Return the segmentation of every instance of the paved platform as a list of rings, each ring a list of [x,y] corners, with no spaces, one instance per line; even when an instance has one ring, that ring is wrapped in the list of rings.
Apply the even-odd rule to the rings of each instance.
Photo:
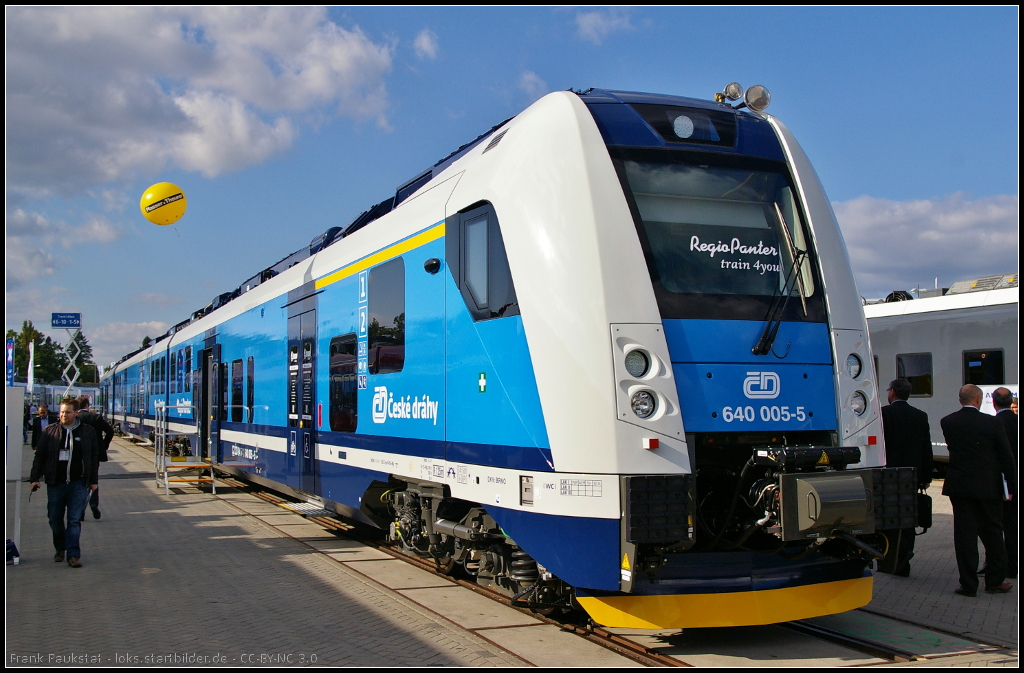
[[[101,467],[101,521],[87,515],[82,537],[83,569],[54,563],[45,511],[45,489],[28,500],[27,483],[22,486],[22,565],[7,568],[7,665],[81,663],[116,665],[167,664],[421,666],[636,666],[632,661],[350,539],[334,536],[318,525],[240,490],[224,488],[213,498],[208,490],[181,484],[167,497],[153,479],[149,451],[115,438],[110,462]],[[956,596],[956,565],[952,555],[951,511],[937,484],[933,489],[935,527],[919,539],[910,579],[876,574],[875,597],[867,611],[1011,649],[1009,653],[971,654],[955,642],[930,642],[927,633],[890,633],[891,638],[917,638],[930,656],[944,655],[930,665],[1017,666],[1017,587],[1009,595]],[[681,658],[697,665],[770,665],[776,658],[793,661],[793,637],[769,639],[764,647],[781,647],[779,653],[735,652],[735,630],[717,647],[713,630],[699,629],[672,636],[648,634]],[[878,665],[877,659],[824,649],[819,641],[806,641],[797,665]],[[7,531],[12,531],[14,484],[7,483]],[[28,474],[32,450],[25,446],[24,474]],[[859,630],[883,628],[864,618]]]
[[[29,500],[27,484],[23,484],[21,565],[6,567],[6,664],[201,665],[459,666],[565,665],[574,661],[597,666],[636,665],[631,661],[579,638],[561,644],[559,630],[492,601],[469,605],[477,594],[356,543],[332,535],[319,526],[244,492],[219,487],[217,497],[188,485],[174,488],[168,497],[155,482],[144,450],[116,438],[110,449],[111,462],[101,467],[101,520],[87,513],[82,535],[83,569],[55,563],[45,512],[45,487]],[[441,592],[433,600],[463,605],[463,612],[449,620],[406,596],[420,591]],[[530,625],[531,634],[500,643],[472,629],[503,624]],[[7,529],[12,531],[14,484],[7,484]],[[25,475],[30,467],[31,451],[26,446]],[[469,596],[449,596],[455,590]]]
[[[1009,594],[987,594],[980,590],[977,598],[968,598],[953,593],[959,585],[957,566],[953,549],[952,509],[948,498],[941,495],[942,481],[934,481],[929,490],[933,503],[933,527],[915,541],[915,556],[911,562],[911,577],[905,578],[879,573],[875,574],[874,598],[865,610],[938,629],[970,639],[1018,649],[1019,597],[1018,580],[1010,579],[1013,589]],[[984,549],[979,542],[980,558],[984,559]]]

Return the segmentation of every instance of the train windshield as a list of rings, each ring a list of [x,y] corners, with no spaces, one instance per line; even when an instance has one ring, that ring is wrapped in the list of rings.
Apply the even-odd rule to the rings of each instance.
[[[631,198],[631,205],[663,318],[764,319],[769,303],[789,296],[783,318],[787,320],[824,321],[824,306],[814,271],[813,254],[794,192],[784,171],[763,166],[721,165],[646,160],[638,157],[620,159],[616,163]]]

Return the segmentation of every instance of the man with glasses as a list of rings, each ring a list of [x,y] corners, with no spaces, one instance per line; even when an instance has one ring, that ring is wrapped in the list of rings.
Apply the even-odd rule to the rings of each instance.
[[[910,382],[904,378],[891,381],[887,389],[888,405],[882,408],[882,419],[886,456],[886,466],[891,467],[912,467],[916,469],[919,490],[927,489],[930,483],[933,464],[933,455],[928,415],[908,403],[912,388]],[[897,541],[895,575],[905,577],[910,575],[910,560],[913,556],[916,531],[914,527],[901,530]]]

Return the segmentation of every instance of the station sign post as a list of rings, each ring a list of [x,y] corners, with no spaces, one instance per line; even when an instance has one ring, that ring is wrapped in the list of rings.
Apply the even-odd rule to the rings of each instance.
[[[51,329],[65,329],[69,335],[69,342],[65,351],[68,357],[69,362],[62,374],[64,380],[68,382],[68,386],[64,394],[65,398],[69,395],[72,388],[76,383],[80,373],[76,361],[81,352],[76,340],[82,326],[82,313],[51,313]]]

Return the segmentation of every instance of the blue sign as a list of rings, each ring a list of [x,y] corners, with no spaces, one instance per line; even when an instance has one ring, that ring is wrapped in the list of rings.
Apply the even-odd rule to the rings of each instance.
[[[63,328],[68,329],[77,328],[81,329],[81,313],[52,313],[52,328]]]
[[[14,366],[15,344],[13,339],[6,339],[6,360],[7,382],[7,387],[13,387],[14,381]]]

